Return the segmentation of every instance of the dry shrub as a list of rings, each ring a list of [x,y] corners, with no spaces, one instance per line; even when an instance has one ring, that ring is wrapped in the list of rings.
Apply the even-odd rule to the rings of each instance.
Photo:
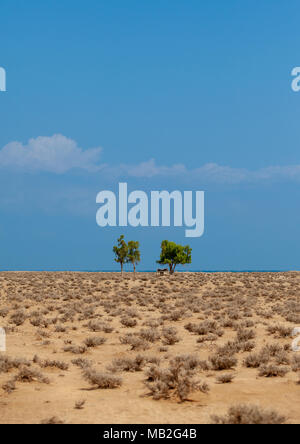
[[[209,358],[210,364],[211,362],[212,369],[218,371],[231,369],[236,366],[238,362],[236,358],[233,356],[217,354],[210,357]]]
[[[107,323],[101,322],[97,320],[92,320],[86,325],[85,326],[89,328],[90,331],[95,332],[100,332],[111,333],[114,329],[112,326]]]
[[[226,416],[221,416],[213,415],[212,420],[214,424],[234,424],[241,425],[252,424],[265,425],[278,424],[282,424],[286,422],[286,418],[274,411],[270,411],[264,410],[259,407],[251,405],[238,405],[236,406],[230,407],[228,412]]]
[[[31,324],[36,327],[44,327],[44,328],[48,327],[49,323],[49,321],[48,321],[41,316],[38,316],[31,318],[30,321]]]
[[[149,396],[150,395],[156,400],[169,398],[173,395],[177,396],[181,402],[187,400],[190,393],[197,390],[206,393],[209,391],[209,386],[204,382],[199,382],[194,379],[194,372],[186,369],[180,360],[171,360],[169,368],[163,369],[156,365],[152,365],[146,372],[147,378],[145,382],[146,387],[150,390]]]
[[[173,327],[166,327],[162,329],[163,343],[165,345],[173,345],[178,342],[180,341],[180,339],[177,334],[177,329]]]
[[[263,347],[261,351],[262,354],[269,355],[270,357],[274,357],[278,355],[277,354],[282,352],[283,350],[282,346],[279,344],[275,343],[273,344],[269,344]]]
[[[290,360],[288,355],[285,351],[281,350],[283,351],[278,352],[275,357],[276,364],[281,365],[288,365],[290,364]]]
[[[300,370],[300,355],[295,355],[294,357],[293,355],[292,362],[292,371],[296,372]]]
[[[234,375],[232,374],[224,374],[217,377],[217,382],[221,384],[231,383],[233,381],[234,377]]]
[[[74,354],[84,354],[87,350],[87,346],[83,345],[84,346],[74,345],[70,345],[63,348],[64,352],[70,352]]]
[[[21,367],[19,370],[18,374],[16,375],[14,379],[15,381],[24,382],[33,382],[35,381],[47,384],[51,383],[50,382],[49,378],[45,377],[42,373],[37,370],[28,368],[29,367]]]
[[[113,332],[114,329],[111,325],[105,324],[103,326],[103,332],[105,333],[109,333]]]
[[[9,394],[13,392],[16,388],[15,384],[15,380],[13,379],[8,381],[2,385],[2,389],[7,393]]]
[[[149,346],[148,342],[136,334],[129,333],[122,337],[120,337],[120,342],[123,344],[127,344],[131,346],[131,350],[145,350],[149,348]]]
[[[18,369],[23,366],[28,366],[28,368],[31,364],[29,361],[23,358],[12,358],[5,356],[1,356],[0,354],[0,373],[6,373],[15,368]]]
[[[159,331],[155,328],[149,328],[147,329],[141,329],[141,331],[139,333],[140,337],[144,339],[149,342],[153,343],[159,340],[160,339],[160,335]]]
[[[73,365],[74,365],[82,369],[87,368],[85,367],[90,367],[92,364],[92,362],[84,358],[78,358],[71,361]]]
[[[260,353],[251,353],[253,354],[249,354],[244,360],[244,366],[250,368],[257,368],[264,364],[268,363],[269,359],[269,355],[268,354]]]
[[[255,342],[249,341],[245,342],[241,342],[239,345],[239,348],[241,352],[248,352],[252,351],[255,347]]]
[[[103,322],[100,322],[96,320],[91,320],[87,325],[88,328],[93,332],[99,332],[103,331]]]
[[[67,328],[66,327],[59,324],[60,325],[56,325],[55,328],[55,332],[63,333],[66,332]]]
[[[42,368],[46,368],[48,367],[53,368],[57,368],[64,371],[68,370],[69,366],[67,363],[61,361],[55,360],[51,360],[45,359],[47,360],[37,362],[40,366]]]
[[[48,418],[41,421],[40,424],[47,425],[53,425],[64,424],[64,421],[59,418],[55,416]]]
[[[118,372],[135,372],[142,371],[144,365],[146,361],[145,357],[141,356],[142,355],[138,355],[134,358],[127,357],[123,358],[120,358],[114,359],[111,365],[109,365],[107,369],[113,373]]]
[[[27,318],[25,311],[22,308],[11,315],[10,319],[10,323],[14,324],[17,326],[19,326],[23,324]]]
[[[145,357],[145,361],[148,363],[159,365],[160,365],[161,359],[158,357],[154,355],[153,356],[149,356]]]
[[[89,338],[85,339],[84,344],[89,348],[95,347],[104,344],[106,342],[106,338],[102,337],[87,337]]]
[[[86,402],[86,400],[80,400],[75,403],[75,407],[74,408],[78,410],[84,409],[83,408]]]
[[[214,334],[209,334],[205,336],[199,336],[199,339],[198,337],[196,343],[212,342],[216,341],[218,338],[218,336]]]
[[[171,311],[171,313],[165,316],[164,315],[164,319],[167,319],[174,322],[180,320],[184,314],[182,310],[174,310],[176,311]]]
[[[238,353],[240,350],[240,345],[236,342],[238,341],[228,341],[226,344],[221,347],[218,347],[217,350],[217,354],[222,355],[232,355]]]
[[[240,329],[237,332],[237,341],[240,342],[245,342],[255,338],[255,332],[254,330]]]
[[[288,369],[284,367],[277,366],[273,364],[267,364],[269,365],[264,365],[260,366],[259,371],[259,376],[270,377],[283,377],[288,373]]]
[[[42,338],[49,338],[51,336],[50,333],[44,330],[40,329],[39,328],[36,332],[36,336],[37,335],[39,339]]]
[[[185,369],[189,371],[192,370],[192,371],[197,369],[198,367],[202,370],[209,370],[209,365],[207,361],[201,360],[196,355],[188,354],[184,354],[182,355],[178,355],[174,357],[171,361],[171,364],[179,365],[179,364],[183,366],[184,368]]]
[[[211,321],[207,320],[199,324],[189,323],[185,325],[185,329],[192,333],[195,333],[199,335],[206,335],[209,333],[215,334],[219,329],[216,321]],[[220,335],[217,336],[221,336],[221,333]]]
[[[3,308],[1,308],[0,311],[0,317],[1,317],[5,318],[9,313],[9,308],[5,307]]]
[[[91,385],[96,386],[100,389],[113,389],[121,386],[122,382],[122,379],[110,373],[108,373],[102,372],[90,367],[87,367],[83,369],[83,375],[84,379],[88,381]]]
[[[276,335],[282,338],[290,337],[292,332],[291,328],[287,326],[279,325],[273,325],[268,327],[268,332],[272,334],[278,334]]]
[[[120,323],[126,327],[130,327],[131,328],[136,326],[137,324],[137,323],[136,319],[134,319],[127,317],[123,317],[120,322],[122,322]]]

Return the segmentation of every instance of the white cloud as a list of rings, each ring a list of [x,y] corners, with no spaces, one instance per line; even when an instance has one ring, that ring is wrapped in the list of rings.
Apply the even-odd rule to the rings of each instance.
[[[202,183],[229,184],[252,183],[258,183],[276,181],[300,181],[300,165],[284,166],[272,166],[255,170],[248,170],[244,168],[235,168],[219,165],[215,163],[208,163],[200,167],[189,169],[181,164],[174,165],[169,167],[157,165],[153,159],[138,165],[124,165],[114,168],[115,175],[123,175],[131,177],[146,177],[150,178],[158,176],[164,176],[168,177],[173,176],[180,178],[185,178],[189,180],[196,180]]]
[[[75,141],[57,133],[51,137],[38,137],[34,139],[30,139],[27,145],[17,142],[12,142],[3,147],[0,151],[0,167],[17,169],[24,171],[41,171],[61,174],[75,168],[83,169],[92,172],[100,170],[99,163],[100,156],[102,149],[97,148],[82,150]]]
[[[200,167],[189,169],[180,164],[168,167],[156,165],[155,161],[153,159],[135,166],[129,165],[123,165],[118,169],[119,175],[125,175],[133,177],[140,177],[173,176],[180,178],[185,178],[189,180],[196,180],[202,183],[229,184],[252,183],[258,183],[280,181],[300,181],[300,165],[282,166],[271,166],[255,170],[248,170],[244,168],[235,168],[219,165],[215,163],[208,163]]]
[[[198,178],[204,181],[218,183],[238,183],[246,181],[249,179],[249,171],[245,170],[246,169],[233,168],[226,166],[222,166],[214,163],[210,163],[198,168],[192,170],[191,173]]]
[[[145,177],[150,178],[156,176],[167,176],[178,175],[187,173],[187,170],[185,166],[181,164],[176,164],[172,166],[162,166],[156,165],[155,159],[150,159],[149,161],[143,162],[137,165],[122,165],[118,168],[123,174],[127,174],[128,176],[137,177]]]
[[[157,165],[154,158],[136,165],[129,164],[113,165],[100,164],[101,148],[97,148],[82,150],[75,141],[62,135],[58,134],[51,137],[38,137],[34,139],[30,139],[27,145],[13,141],[0,150],[0,168],[15,169],[28,172],[41,171],[62,174],[73,169],[83,169],[90,173],[100,172],[114,179],[130,177],[140,178],[169,177],[176,177],[187,180],[195,180],[200,183],[232,184],[249,183],[259,183],[279,181],[300,181],[300,165],[282,166],[272,166],[255,170],[250,170],[219,165],[215,163],[209,163],[202,166],[189,169],[184,164],[177,164],[169,166]]]

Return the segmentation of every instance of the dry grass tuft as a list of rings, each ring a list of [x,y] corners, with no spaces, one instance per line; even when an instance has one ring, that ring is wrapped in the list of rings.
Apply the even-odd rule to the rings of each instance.
[[[221,384],[225,384],[230,383],[232,382],[235,376],[232,374],[224,374],[217,377],[217,382]]]
[[[289,371],[288,368],[284,367],[277,366],[273,364],[268,364],[270,365],[262,365],[259,369],[259,376],[270,377],[284,377],[288,372]]]
[[[40,424],[47,425],[53,425],[64,424],[64,421],[57,417],[58,416],[55,416],[48,418],[41,421]]]
[[[74,408],[78,410],[79,410],[83,409],[86,402],[86,400],[80,400],[76,402]]]
[[[120,387],[122,384],[122,379],[110,373],[108,373],[102,372],[90,367],[87,367],[83,369],[83,375],[84,379],[88,381],[92,386],[97,386],[97,388],[102,389],[112,389]]]
[[[221,416],[213,415],[212,420],[214,424],[234,424],[241,425],[252,424],[265,425],[278,424],[282,424],[286,422],[286,418],[274,411],[270,411],[264,410],[256,406],[250,405],[238,405],[236,406],[230,407],[228,412],[226,416]]]

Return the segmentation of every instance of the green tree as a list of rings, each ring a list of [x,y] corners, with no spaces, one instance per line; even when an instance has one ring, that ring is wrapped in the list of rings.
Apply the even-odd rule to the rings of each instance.
[[[136,266],[140,261],[139,241],[129,241],[128,243],[128,247],[127,262],[132,264],[133,265],[134,273],[134,275],[136,270]]]
[[[125,241],[124,239],[124,235],[121,235],[119,239],[118,240],[118,245],[113,247],[113,253],[114,251],[116,257],[115,260],[118,264],[119,262],[121,266],[121,274],[123,274],[123,267],[124,263],[126,263],[128,251],[128,246]]]
[[[191,263],[191,255],[192,249],[188,246],[182,246],[173,242],[165,240],[161,242],[161,249],[160,260],[157,261],[157,263],[162,264],[169,264],[170,274],[173,274],[177,265],[182,263],[182,265]]]

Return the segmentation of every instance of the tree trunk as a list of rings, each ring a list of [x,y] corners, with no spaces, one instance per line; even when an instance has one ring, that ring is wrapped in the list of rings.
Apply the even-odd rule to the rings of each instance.
[[[123,275],[123,263],[121,263],[121,275]]]
[[[170,270],[170,275],[174,274],[175,270],[176,264],[169,264]]]

